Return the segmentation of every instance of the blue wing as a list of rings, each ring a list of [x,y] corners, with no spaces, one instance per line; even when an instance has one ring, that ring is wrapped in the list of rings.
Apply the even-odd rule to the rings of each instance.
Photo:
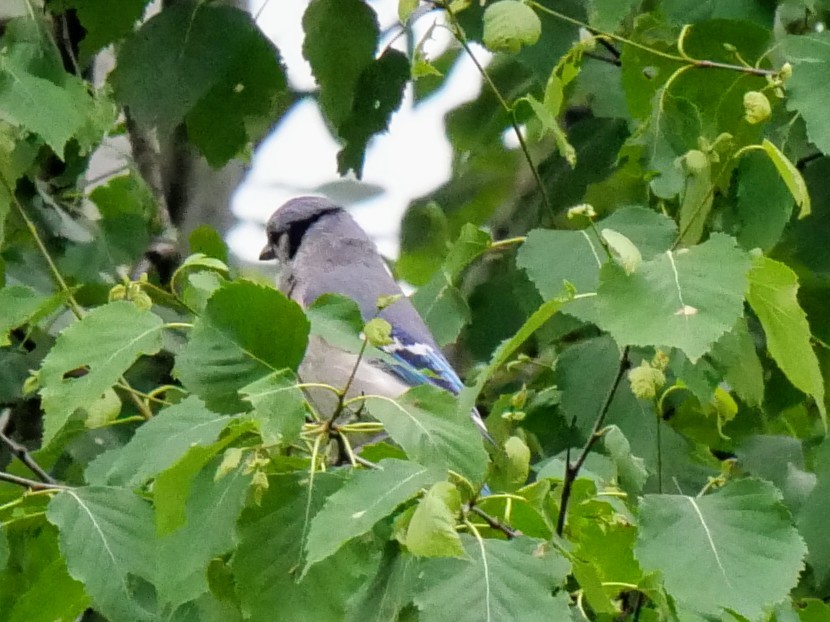
[[[406,333],[399,328],[394,326],[391,334],[393,343],[381,348],[394,359],[394,363],[388,365],[388,369],[406,383],[412,386],[429,383],[449,391],[454,394],[458,394],[462,390],[463,385],[460,379],[441,351],[429,344],[416,342]]]
[[[393,326],[391,334],[393,343],[381,348],[391,356],[394,361],[391,365],[385,365],[389,371],[403,380],[407,385],[414,386],[429,383],[446,390],[456,395],[460,393],[464,386],[457,374],[439,349],[431,344],[417,342],[397,326]],[[473,409],[471,417],[486,439],[494,442],[489,434],[477,409]]]

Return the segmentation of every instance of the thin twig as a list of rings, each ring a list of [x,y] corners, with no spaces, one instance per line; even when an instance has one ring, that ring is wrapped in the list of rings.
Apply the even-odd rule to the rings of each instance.
[[[612,384],[606,395],[594,424],[592,432],[575,463],[571,464],[569,460],[566,466],[556,530],[557,535],[562,536],[567,512],[567,508],[573,484],[594,445],[603,435],[602,431],[605,418],[609,410],[617,389],[628,366],[629,347],[625,346],[621,355],[616,375]]]
[[[523,535],[521,531],[514,529],[503,523],[494,517],[489,515],[480,508],[478,506],[472,505],[469,509],[484,520],[490,527],[503,533],[510,539],[514,539]]]
[[[504,98],[496,85],[484,67],[477,58],[470,47],[455,15],[448,4],[440,4],[448,16],[452,26],[451,31],[496,97],[501,106],[508,116],[509,120],[538,188],[547,212],[553,216],[553,210],[546,189],[536,166],[531,156],[526,142],[516,119],[515,110]]]
[[[42,482],[21,477],[0,471],[0,480],[37,491],[46,490],[68,490],[70,487],[64,485]]]
[[[11,453],[19,459],[33,473],[44,483],[53,484],[57,483],[33,458],[26,447],[5,435],[5,428],[8,422],[11,412],[11,408],[6,408],[0,416],[0,441],[8,447]]]
[[[637,48],[653,55],[696,67],[705,69],[712,68],[729,70],[762,77],[769,77],[777,75],[778,71],[743,65],[737,65],[707,60],[700,60],[651,48],[643,44],[609,32],[602,32],[593,30],[589,24],[554,10],[534,0],[529,0],[527,5],[560,20],[585,29],[591,32],[596,32],[605,38]]]

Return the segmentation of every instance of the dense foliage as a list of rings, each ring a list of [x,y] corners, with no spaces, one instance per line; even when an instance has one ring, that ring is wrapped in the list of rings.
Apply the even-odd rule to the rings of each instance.
[[[410,83],[417,101],[427,100],[459,57],[493,50],[478,98],[449,113],[446,126],[455,154],[452,180],[410,207],[403,224],[399,277],[419,287],[413,300],[468,382],[458,398],[431,386],[416,387],[396,401],[367,394],[346,402],[337,386],[341,417],[312,408],[295,373],[310,335],[374,357],[384,327],[366,329],[353,302],[329,295],[305,312],[270,286],[234,272],[220,237],[206,226],[178,244],[185,261],[159,261],[157,240],[175,238],[138,135],[179,131],[214,166],[244,154],[294,101],[277,51],[246,12],[213,2],[173,1],[145,20],[146,0],[51,0],[6,23],[0,43],[0,535],[0,619],[18,622],[65,620],[408,620],[469,622],[516,620],[736,620],[788,622],[830,620],[830,466],[825,387],[830,368],[830,34],[823,31],[830,9],[824,0],[541,0],[399,2],[402,36],[389,47],[372,7],[361,0],[311,0],[303,18],[304,51],[320,88],[315,97],[342,146],[336,167],[361,174],[367,143],[388,124]],[[90,156],[106,137],[127,134],[137,150],[135,166],[95,185],[85,182]],[[455,46],[433,59],[411,35],[412,20],[436,20],[454,34]],[[87,68],[108,45],[116,50],[115,70],[95,87]],[[482,439],[467,415],[477,404],[496,444]],[[79,23],[83,36],[72,42],[69,23]],[[382,429],[389,438],[365,442]]]

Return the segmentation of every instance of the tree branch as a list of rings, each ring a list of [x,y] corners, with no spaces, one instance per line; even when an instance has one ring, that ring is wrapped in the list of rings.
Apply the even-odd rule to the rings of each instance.
[[[34,491],[49,490],[66,490],[71,488],[67,486],[58,484],[41,482],[21,477],[0,471],[0,481],[3,481],[27,488]]]
[[[11,409],[6,407],[0,416],[0,441],[8,447],[11,453],[19,459],[33,473],[44,483],[53,484],[57,483],[33,458],[26,447],[5,435],[5,429],[10,418]]]
[[[569,457],[565,473],[556,530],[557,535],[562,536],[567,512],[567,508],[573,485],[593,446],[603,435],[603,425],[614,396],[628,366],[629,347],[627,345],[623,350],[614,380],[603,402],[593,427],[592,432],[575,463],[571,464]]]
[[[480,508],[474,505],[470,505],[469,510],[481,518],[493,529],[500,531],[506,535],[508,539],[513,539],[524,534],[520,531],[512,528],[486,513]]]

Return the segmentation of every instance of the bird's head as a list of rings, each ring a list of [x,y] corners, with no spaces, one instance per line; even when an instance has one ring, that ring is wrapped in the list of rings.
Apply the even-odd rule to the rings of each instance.
[[[291,260],[296,254],[307,232],[322,219],[333,214],[344,213],[343,209],[325,198],[308,196],[291,199],[275,211],[266,223],[266,231],[268,240],[259,257],[260,261],[276,259],[283,263]]]

